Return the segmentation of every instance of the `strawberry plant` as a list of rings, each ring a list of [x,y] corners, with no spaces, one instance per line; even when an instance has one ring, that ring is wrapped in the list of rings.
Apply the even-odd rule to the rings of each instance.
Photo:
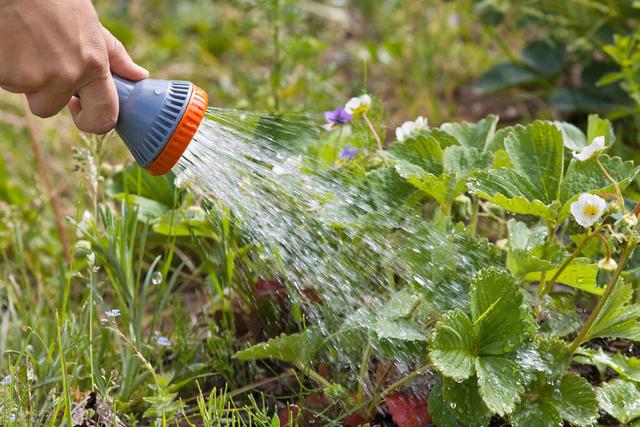
[[[356,414],[363,419],[373,419],[372,409],[384,403],[385,397],[408,388],[427,398],[429,416],[437,426],[487,425],[496,416],[515,426],[593,425],[605,412],[625,423],[638,417],[624,398],[636,394],[640,370],[636,359],[615,351],[607,342],[630,346],[640,339],[640,307],[633,296],[636,247],[640,238],[636,230],[639,207],[624,191],[633,184],[639,170],[632,162],[604,153],[616,143],[610,123],[594,115],[589,118],[586,135],[569,123],[542,121],[498,129],[498,117],[491,116],[477,123],[447,123],[433,129],[421,121],[405,123],[397,132],[398,139],[381,152],[372,140],[368,154],[383,160],[366,164],[354,156],[336,164],[345,174],[367,183],[381,213],[388,204],[403,212],[404,230],[387,230],[394,235],[393,288],[375,309],[366,301],[333,330],[308,329],[293,335],[283,335],[241,351],[235,356],[243,360],[276,359],[292,365],[320,387],[338,409],[335,416]],[[318,360],[334,360],[333,351],[352,347],[365,349],[356,384],[337,373],[319,373]],[[395,358],[415,367],[404,374],[393,369],[381,378],[372,375]],[[355,132],[374,132],[375,126],[359,128],[353,117],[338,126],[352,126]],[[590,365],[602,373],[596,378],[583,376]],[[370,227],[381,220],[370,214],[362,218]],[[610,368],[624,379],[608,381]],[[331,141],[337,131],[333,125],[326,136]],[[381,177],[394,185],[376,185]],[[453,210],[462,203],[468,203],[467,210]]]

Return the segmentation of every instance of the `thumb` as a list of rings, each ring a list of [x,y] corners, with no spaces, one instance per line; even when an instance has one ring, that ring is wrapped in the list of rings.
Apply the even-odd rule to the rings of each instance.
[[[148,78],[149,72],[135,63],[130,57],[122,43],[110,33],[107,29],[103,27],[103,35],[107,50],[109,61],[111,71],[115,74],[126,79],[133,81],[137,81]]]

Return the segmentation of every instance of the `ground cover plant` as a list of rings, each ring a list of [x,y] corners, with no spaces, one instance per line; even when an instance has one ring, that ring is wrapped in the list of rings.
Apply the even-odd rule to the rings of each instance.
[[[412,1],[356,2],[340,5],[305,2],[221,2],[215,15],[209,3],[149,1],[105,3],[105,18],[115,31],[145,40],[132,49],[153,63],[161,75],[200,78],[224,105],[273,111],[210,110],[208,130],[218,136],[216,172],[217,183],[192,181],[184,169],[161,179],[149,175],[118,152],[120,143],[115,136],[79,139],[63,117],[53,125],[26,121],[17,98],[2,98],[0,142],[8,149],[0,164],[0,425],[341,425],[458,426],[485,425],[543,426],[630,425],[640,422],[640,393],[638,275],[638,167],[626,152],[635,142],[623,126],[595,113],[571,124],[544,110],[542,120],[475,112],[472,119],[455,98],[467,95],[467,82],[489,65],[484,52],[495,51],[468,2],[451,2],[428,6]],[[633,100],[636,39],[627,35],[606,50],[623,68],[619,77]],[[323,29],[339,22],[365,22],[345,31],[344,46]],[[158,18],[146,28],[118,24],[147,12]],[[317,54],[327,49],[330,68],[314,68]],[[270,52],[246,44],[255,37],[274,48]],[[182,52],[177,39],[200,40]],[[437,25],[418,25],[425,16],[440,18]],[[289,111],[328,111],[323,115],[283,114]],[[444,76],[462,63],[472,68]],[[506,35],[516,46],[523,34]]]

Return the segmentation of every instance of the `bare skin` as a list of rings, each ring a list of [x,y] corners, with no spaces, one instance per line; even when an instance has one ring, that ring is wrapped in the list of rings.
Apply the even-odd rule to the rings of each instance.
[[[43,118],[54,116],[67,105],[78,128],[83,131],[102,135],[114,128],[118,118],[118,99],[111,73],[117,74],[130,80],[137,81],[148,77],[148,72],[134,63],[120,42],[100,24],[97,14],[90,0],[0,0],[0,87],[11,92],[25,94],[32,113]]]

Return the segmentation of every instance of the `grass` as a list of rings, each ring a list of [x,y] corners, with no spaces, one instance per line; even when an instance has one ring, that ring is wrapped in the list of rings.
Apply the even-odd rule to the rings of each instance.
[[[263,328],[279,316],[278,308],[257,300],[251,286],[259,276],[248,260],[231,221],[225,219],[209,225],[218,238],[166,236],[153,232],[145,217],[129,203],[129,195],[151,191],[169,207],[197,205],[197,201],[175,189],[168,180],[151,181],[133,168],[123,180],[123,163],[131,162],[121,143],[114,138],[86,138],[79,136],[67,114],[48,121],[28,118],[19,96],[0,94],[0,143],[3,149],[0,171],[0,379],[9,376],[10,383],[0,387],[0,425],[72,425],[72,413],[89,392],[96,391],[108,407],[115,408],[127,425],[276,425],[277,411],[315,387],[314,383],[233,359],[232,355],[251,339],[260,340]],[[152,0],[138,1],[96,1],[106,26],[125,42],[139,62],[150,68],[154,77],[191,79],[206,88],[216,104],[240,108],[319,112],[341,105],[348,96],[367,90],[384,99],[390,115],[384,121],[390,129],[404,120],[423,113],[436,123],[457,118],[456,91],[495,60],[487,53],[495,50],[491,39],[474,26],[469,1],[441,2],[359,0],[341,8],[314,1],[225,2]],[[117,309],[121,315],[109,319],[105,313]],[[159,337],[167,338],[171,345],[163,346]]]

